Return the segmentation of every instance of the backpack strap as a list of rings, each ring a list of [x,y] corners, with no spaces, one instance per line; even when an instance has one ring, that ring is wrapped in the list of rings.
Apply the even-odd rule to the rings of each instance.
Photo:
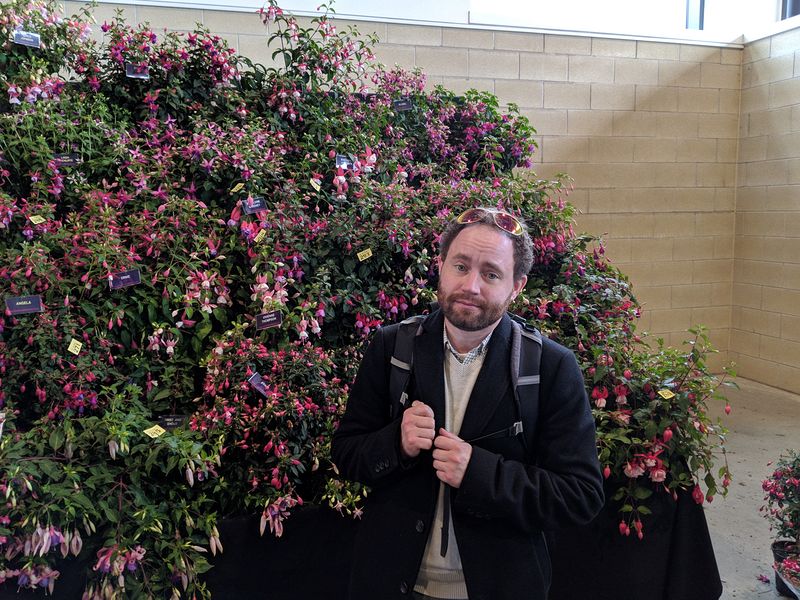
[[[408,397],[408,392],[413,366],[414,338],[422,333],[423,329],[422,323],[426,317],[425,315],[416,315],[401,322],[397,330],[391,363],[389,386],[390,396],[390,416],[393,420],[404,410]]]
[[[536,416],[535,412],[538,408],[541,357],[542,351],[542,338],[539,331],[520,320],[512,317],[512,343],[510,365],[511,379],[515,397],[521,420],[513,425],[516,429],[514,434],[522,433],[526,453],[529,453],[533,445],[534,428],[532,424],[536,422]]]

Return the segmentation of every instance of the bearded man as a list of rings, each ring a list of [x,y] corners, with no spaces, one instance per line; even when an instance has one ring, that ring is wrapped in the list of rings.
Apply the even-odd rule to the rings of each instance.
[[[440,239],[438,309],[423,319],[413,337],[412,375],[401,398],[393,397],[390,381],[400,324],[378,329],[365,354],[332,446],[333,459],[343,475],[372,487],[357,536],[350,580],[351,600],[429,599],[474,600],[546,600],[552,571],[542,530],[587,523],[598,513],[604,502],[593,420],[580,369],[571,351],[545,338],[535,338],[541,343],[536,396],[518,394],[511,367],[515,324],[506,309],[524,288],[533,262],[532,241],[523,222],[510,213],[489,208],[470,208],[447,226]]]

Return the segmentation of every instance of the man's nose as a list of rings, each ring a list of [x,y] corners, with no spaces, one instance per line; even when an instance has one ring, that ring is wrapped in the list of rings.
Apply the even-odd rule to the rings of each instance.
[[[476,295],[480,293],[480,273],[476,271],[470,271],[465,277],[462,283],[462,288],[464,292],[470,293]]]

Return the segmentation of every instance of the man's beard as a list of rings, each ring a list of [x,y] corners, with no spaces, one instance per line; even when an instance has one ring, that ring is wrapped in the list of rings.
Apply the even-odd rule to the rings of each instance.
[[[498,321],[504,314],[511,301],[511,294],[503,303],[489,303],[478,298],[470,296],[446,294],[439,289],[437,293],[437,300],[447,320],[455,327],[464,331],[479,331],[488,327]],[[460,299],[476,306],[477,310],[466,309],[456,304]]]

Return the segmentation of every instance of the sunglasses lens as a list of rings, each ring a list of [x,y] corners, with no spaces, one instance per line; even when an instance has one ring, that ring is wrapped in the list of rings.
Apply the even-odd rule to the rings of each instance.
[[[504,213],[496,213],[494,216],[495,223],[503,230],[513,235],[519,235],[522,231],[522,227],[518,220],[510,214]]]
[[[457,219],[458,224],[468,224],[476,222],[482,219],[485,213],[483,209],[474,208],[464,211]]]

